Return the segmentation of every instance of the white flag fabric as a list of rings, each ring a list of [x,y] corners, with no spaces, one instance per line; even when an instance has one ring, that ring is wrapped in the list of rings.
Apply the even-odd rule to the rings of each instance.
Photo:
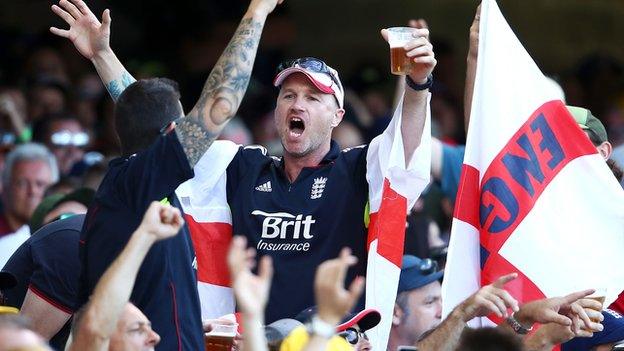
[[[443,289],[443,315],[447,316],[454,307],[481,287],[508,273],[518,272],[520,277],[505,286],[520,303],[543,297],[559,296],[587,288],[607,288],[605,307],[610,304],[624,288],[624,234],[624,192],[602,158],[581,129],[576,124],[562,102],[560,93],[541,72],[509,27],[494,0],[483,0],[481,7],[478,59],[475,86],[462,175],[457,196]],[[499,321],[492,317],[471,321],[471,326],[476,327]]]

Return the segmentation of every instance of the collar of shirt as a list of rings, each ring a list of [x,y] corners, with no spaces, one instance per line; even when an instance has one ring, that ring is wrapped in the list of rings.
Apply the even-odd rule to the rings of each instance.
[[[330,149],[317,166],[321,166],[332,162],[338,157],[341,151],[338,143],[333,140],[332,139],[330,145]],[[283,156],[278,158],[274,158],[274,165],[279,169],[283,171],[284,169],[284,160]]]

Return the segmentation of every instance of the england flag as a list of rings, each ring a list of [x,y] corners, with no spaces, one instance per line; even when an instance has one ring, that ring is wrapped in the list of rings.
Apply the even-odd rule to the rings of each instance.
[[[509,27],[494,0],[484,0],[481,7],[477,72],[462,175],[457,196],[443,290],[443,316],[448,315],[453,308],[481,287],[508,273],[517,272],[520,276],[505,287],[520,303],[540,298],[558,296],[588,288],[606,288],[606,307],[610,304],[624,288],[624,192],[595,148],[568,112],[557,89],[545,77]],[[500,321],[484,318],[470,322],[473,327],[489,325]]]

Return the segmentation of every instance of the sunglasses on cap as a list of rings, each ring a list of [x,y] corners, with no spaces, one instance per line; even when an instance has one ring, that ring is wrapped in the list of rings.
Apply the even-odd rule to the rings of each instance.
[[[65,130],[63,131],[56,132],[51,135],[51,143],[56,146],[69,146],[82,147],[88,144],[90,139],[88,134],[84,132],[78,132],[76,133]]]
[[[327,74],[332,80],[335,83],[342,89],[342,86],[337,76],[337,72],[321,60],[313,57],[303,57],[305,58],[300,58],[283,62],[278,66],[277,70],[277,74],[278,74],[286,69],[296,67],[302,68],[313,72]]]
[[[416,268],[419,270],[422,275],[429,275],[433,273],[437,272],[438,266],[438,262],[429,258],[425,258],[427,259],[422,259]]]
[[[361,338],[365,340],[369,340],[365,332],[356,330],[355,328],[348,328],[337,335],[343,338],[349,343],[353,345],[355,345],[359,342],[360,338]]]

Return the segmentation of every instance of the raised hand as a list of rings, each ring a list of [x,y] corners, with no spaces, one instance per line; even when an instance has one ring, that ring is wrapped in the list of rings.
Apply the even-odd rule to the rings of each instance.
[[[258,275],[254,275],[251,270],[255,265],[256,251],[252,248],[246,248],[247,244],[247,239],[241,236],[235,236],[232,241],[227,259],[232,281],[232,285],[237,302],[237,306],[245,313],[258,317],[263,314],[268,298],[273,272],[272,262],[269,256],[264,256],[260,261],[258,269]]]
[[[110,15],[110,10],[107,9],[103,12],[101,24],[98,19],[82,0],[60,0],[59,5],[52,5],[51,9],[70,26],[69,30],[60,29],[52,26],[49,30],[54,34],[71,40],[78,51],[86,58],[91,60],[99,53],[109,50],[111,16]]]
[[[458,310],[461,314],[463,320],[466,322],[476,317],[482,317],[493,313],[500,317],[508,317],[507,309],[511,308],[513,312],[518,311],[518,302],[504,289],[504,285],[513,280],[517,277],[517,273],[512,273],[498,278],[494,283],[484,286],[458,306]]]
[[[141,230],[151,235],[155,241],[163,240],[175,236],[180,230],[184,222],[180,212],[177,208],[154,201],[149,206],[137,231]]]
[[[349,267],[357,263],[357,258],[351,254],[350,248],[343,248],[338,258],[323,262],[317,269],[314,283],[315,295],[319,317],[324,321],[331,324],[337,324],[354,306],[362,292],[364,287],[364,277],[358,277],[352,282],[348,290],[344,289],[344,283],[347,271]]]
[[[589,315],[602,321],[602,316],[595,316],[589,309],[595,308],[600,309],[600,307],[594,305],[599,303],[590,299],[583,299],[595,291],[590,289],[577,292],[564,296],[538,300],[529,302],[522,306],[516,315],[516,319],[524,325],[531,325],[534,323],[556,323],[565,326],[573,326],[573,332],[579,333],[581,324],[585,326],[588,330],[599,331],[603,329],[602,325],[591,321]]]
[[[276,7],[277,5],[282,3],[285,0],[252,0],[249,6],[249,11],[256,11],[259,13],[266,15],[270,14]]]
[[[415,38],[403,46],[406,51],[406,55],[411,58],[414,64],[409,75],[412,80],[419,84],[424,84],[435,67],[437,63],[432,45],[429,41],[429,30],[425,21],[421,19],[410,21],[410,26],[414,27],[412,36]],[[381,34],[384,40],[388,41],[388,34],[386,29],[382,29]]]

